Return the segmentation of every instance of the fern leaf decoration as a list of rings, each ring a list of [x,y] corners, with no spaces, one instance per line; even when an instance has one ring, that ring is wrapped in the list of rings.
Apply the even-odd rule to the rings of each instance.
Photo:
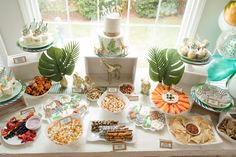
[[[153,48],[149,50],[149,56],[148,60],[149,64],[149,75],[152,80],[155,81],[163,82],[166,85],[170,86],[173,84],[177,84],[181,79],[185,68],[184,63],[180,60],[180,56],[176,49],[165,49]]]
[[[65,57],[65,61],[63,62],[63,66],[64,64],[66,71],[65,69],[64,74],[69,75],[71,75],[73,72],[75,64],[78,58],[80,49],[78,44],[75,42],[71,42],[69,43],[65,46],[66,47],[62,49],[62,51]]]

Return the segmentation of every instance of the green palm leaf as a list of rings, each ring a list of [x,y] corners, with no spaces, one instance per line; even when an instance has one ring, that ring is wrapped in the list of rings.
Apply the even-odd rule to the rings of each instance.
[[[180,80],[181,79],[185,68],[183,63],[180,59],[180,56],[176,49],[164,49],[162,50],[157,48],[153,48],[149,50],[149,56],[148,60],[149,64],[149,73],[150,77],[153,81],[157,81],[162,82],[166,85],[170,86],[173,84],[177,84]]]
[[[76,62],[78,58],[80,49],[78,43],[74,42],[70,42],[64,47],[66,48],[60,48],[52,47],[48,49],[46,53],[44,52],[41,56],[39,61],[39,65],[38,67],[40,74],[54,81],[61,81],[64,75],[71,75],[73,72],[75,65]]]
[[[65,62],[64,60],[63,64],[65,67],[66,71],[63,72],[67,75],[71,75],[73,72],[75,65],[76,62],[78,58],[80,49],[78,44],[74,42],[69,43],[64,49],[62,49],[65,59]]]
[[[149,73],[150,77],[153,81],[157,81],[162,82],[163,78],[163,73],[165,71],[161,69],[165,69],[167,65],[166,65],[164,60],[160,60],[163,58],[164,58],[164,51],[160,51],[162,50],[157,48],[152,48],[151,50],[150,48],[149,55],[149,60],[148,58],[149,64]]]

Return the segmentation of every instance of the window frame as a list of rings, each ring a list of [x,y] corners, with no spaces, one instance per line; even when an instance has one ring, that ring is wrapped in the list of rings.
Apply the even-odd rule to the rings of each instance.
[[[196,35],[199,24],[205,7],[206,1],[207,0],[188,0],[188,2],[186,6],[185,11],[181,25],[178,38],[177,40],[176,47],[177,47],[180,45],[184,38],[194,38]]]
[[[206,1],[207,0],[187,0],[187,2],[184,15],[182,21],[180,25],[157,24],[158,16],[157,17],[154,24],[158,27],[180,27],[180,29],[177,40],[176,45],[176,49],[180,45],[184,38],[188,37],[189,38],[194,38],[196,34],[205,5]],[[21,9],[25,24],[30,23],[34,18],[37,20],[41,20],[41,14],[39,8],[38,1],[36,0],[18,0]],[[126,25],[137,26],[142,26],[142,24],[130,24],[129,21],[129,9],[131,4],[131,0],[129,0],[127,10],[128,8],[126,24],[123,24],[127,27]],[[161,5],[162,1],[163,0],[160,0],[158,5],[157,8],[157,16],[159,13],[159,9]],[[98,22],[100,21],[100,17],[97,13],[97,18]],[[144,26],[147,24],[143,24]],[[99,0],[96,1],[99,2]],[[77,22],[72,22],[75,23]]]
[[[8,61],[7,60],[8,56],[5,44],[1,34],[0,32],[0,53],[1,51],[0,55],[1,59],[0,60],[0,66],[1,64],[6,66],[7,64],[8,66]],[[5,58],[7,59],[4,59]]]
[[[187,5],[186,3],[185,13],[183,17],[177,41],[176,46],[177,47],[185,37],[195,37],[198,26],[205,6],[206,0],[188,0]],[[41,20],[41,16],[40,11],[38,5],[38,1],[36,0],[18,0],[18,3],[20,7],[22,14],[25,25],[26,24],[30,23],[34,18],[37,20]],[[3,63],[9,66],[12,63],[9,63],[9,58],[11,58],[11,55],[8,55],[4,41],[0,33],[0,50],[2,50],[1,57],[2,59],[3,57]],[[191,65],[187,65],[186,69],[187,71],[191,71],[196,74],[202,74],[201,72],[197,71],[195,71]],[[198,69],[200,68],[200,71],[206,70],[205,66],[201,67],[197,67]],[[160,27],[164,27],[167,25],[163,25],[159,24],[158,26]],[[171,26],[175,28],[175,25]],[[187,69],[191,69],[189,70],[188,70]]]

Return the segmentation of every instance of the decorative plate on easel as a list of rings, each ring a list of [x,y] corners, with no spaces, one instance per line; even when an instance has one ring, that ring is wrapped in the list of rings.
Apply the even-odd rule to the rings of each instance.
[[[208,110],[215,112],[226,112],[230,110],[234,105],[234,103],[232,99],[226,90],[224,90],[218,87],[206,84],[198,84],[200,85],[193,86],[191,90],[191,95],[195,102],[197,102],[197,104]]]

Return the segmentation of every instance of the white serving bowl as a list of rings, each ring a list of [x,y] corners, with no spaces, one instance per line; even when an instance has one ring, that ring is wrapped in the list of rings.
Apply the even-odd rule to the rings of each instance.
[[[223,120],[226,119],[230,119],[234,121],[236,121],[235,119],[228,115],[224,115],[226,116],[223,118],[221,118],[221,119],[218,124],[217,123],[216,129],[219,135],[220,135],[224,138],[232,143],[236,144],[236,140],[234,140],[230,137],[224,133],[219,130],[218,128]]]
[[[48,94],[51,88],[52,88],[52,84],[51,86],[48,90],[48,91],[41,95],[35,96],[29,94],[25,92],[25,95],[31,99],[36,99],[41,98]],[[33,81],[28,81],[27,83],[26,81],[26,86],[27,86],[33,83]]]
[[[125,110],[125,109],[130,102],[128,98],[123,94],[119,91],[115,93],[109,93],[106,91],[105,91],[98,100],[97,103],[99,107],[100,107],[105,111],[112,113],[119,113]],[[109,94],[122,98],[122,100],[123,100],[125,104],[124,103],[124,108],[117,112],[113,112],[107,109],[102,106],[102,103],[104,99],[108,94]]]
[[[119,91],[124,94],[127,95],[132,95],[133,94],[135,89],[133,84],[132,83],[124,82],[126,83],[121,83],[119,86]],[[130,94],[126,93],[124,93],[120,90],[121,86],[123,86],[124,85],[130,85],[132,88],[133,89],[131,93]]]
[[[31,117],[26,121],[26,128],[28,128],[30,130],[36,130],[40,128],[41,124],[41,117],[37,115],[35,115]],[[33,124],[34,123],[36,124]]]

